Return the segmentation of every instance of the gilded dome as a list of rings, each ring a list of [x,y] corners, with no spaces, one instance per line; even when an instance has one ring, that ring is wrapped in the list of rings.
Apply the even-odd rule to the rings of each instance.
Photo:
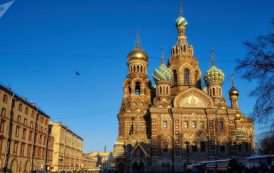
[[[235,88],[237,87],[233,86],[232,87],[229,91],[229,96],[239,96],[239,91]]]
[[[204,78],[207,84],[209,84],[213,82],[217,82],[221,84],[222,84],[224,80],[224,76],[225,76],[223,72],[214,65],[205,73],[205,74]]]
[[[185,26],[189,23],[188,22],[184,17],[180,16],[176,19],[176,27]]]
[[[162,63],[157,69],[155,69],[153,76],[156,81],[165,80],[171,81],[173,77],[173,75],[171,71],[166,65]]]
[[[141,60],[148,61],[148,56],[142,49],[137,47],[138,48],[136,48],[133,50],[129,52],[128,57],[128,61],[135,60]]]

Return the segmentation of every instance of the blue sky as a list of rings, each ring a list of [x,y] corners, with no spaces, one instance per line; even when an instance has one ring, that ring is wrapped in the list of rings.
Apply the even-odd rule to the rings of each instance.
[[[107,150],[111,150],[117,136],[118,128],[117,114],[122,98],[122,85],[127,73],[126,61],[128,52],[134,48],[137,27],[140,31],[142,48],[149,54],[149,74],[150,80],[154,70],[160,63],[161,46],[165,48],[165,55],[168,59],[170,55],[169,51],[176,41],[177,32],[174,23],[179,14],[179,0],[82,0],[17,0],[0,20],[0,84],[10,87],[20,96],[27,97],[29,101],[34,102],[55,121],[61,121],[82,137],[84,138],[84,151],[104,150],[104,145],[107,145]],[[223,87],[224,95],[228,102],[228,90],[231,86],[230,76],[236,65],[236,59],[244,56],[246,52],[242,42],[249,39],[255,39],[257,35],[267,33],[270,29],[270,21],[274,14],[274,0],[233,0],[227,1],[211,0],[205,1],[201,0],[191,1],[183,0],[183,12],[189,23],[186,31],[189,42],[193,45],[195,54],[199,60],[201,70],[203,74],[210,68],[210,53],[212,46],[215,50],[215,64],[224,71],[226,77]],[[239,105],[244,113],[249,114],[255,100],[247,95],[254,88],[254,84],[241,79],[239,75],[235,73],[236,85],[240,91]],[[76,76],[74,71],[79,71],[82,75]],[[8,1],[0,0],[0,4]]]

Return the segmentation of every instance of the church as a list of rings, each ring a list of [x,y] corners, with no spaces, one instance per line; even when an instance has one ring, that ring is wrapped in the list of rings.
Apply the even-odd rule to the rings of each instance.
[[[238,106],[239,91],[236,88],[232,77],[232,87],[228,92],[230,101],[229,105],[224,98],[222,86],[225,76],[221,69],[215,65],[214,56],[214,52],[212,49],[211,67],[203,76],[199,66],[198,58],[194,56],[194,50],[193,45],[189,44],[185,32],[188,22],[182,15],[182,4],[180,10],[180,14],[176,21],[176,26],[178,33],[176,44],[171,49],[171,54],[167,64],[165,64],[163,52],[162,55],[162,62],[154,72],[153,76],[155,85],[152,85],[152,81],[148,77],[147,71],[149,58],[147,54],[141,47],[139,39],[137,38],[135,49],[129,52],[127,60],[128,72],[123,84],[123,97],[118,115],[119,128],[119,132],[117,140],[114,145],[113,155],[118,172],[182,172],[188,164],[195,164],[204,161],[231,158],[242,158],[249,155],[253,152],[255,147],[254,140],[254,125],[252,120],[243,114]],[[206,86],[201,86],[201,80],[205,80]]]

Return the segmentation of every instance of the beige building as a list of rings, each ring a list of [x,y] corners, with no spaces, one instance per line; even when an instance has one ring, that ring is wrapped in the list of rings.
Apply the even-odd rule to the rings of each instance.
[[[114,162],[113,157],[112,152],[109,152],[106,151],[102,152],[93,152],[89,153],[89,155],[90,157],[95,159],[97,162],[97,166],[100,170],[105,171],[110,170],[112,167]]]
[[[99,168],[97,166],[97,159],[96,157],[92,157],[89,153],[83,153],[82,158],[82,170],[85,170],[87,172],[99,172]]]
[[[180,15],[176,21],[176,27],[178,31],[177,41],[171,49],[171,54],[166,66],[164,59],[164,54],[162,53],[162,62],[159,67],[154,72],[153,76],[155,83],[155,87],[152,86],[147,74],[148,56],[145,51],[141,49],[139,40],[137,40],[136,48],[129,53],[127,62],[128,68],[128,73],[123,85],[124,94],[118,117],[119,123],[119,135],[114,147],[113,155],[116,160],[116,167],[119,172],[182,172],[187,164],[193,164],[208,160],[231,158],[242,158],[251,154],[254,150],[254,130],[253,121],[242,113],[238,105],[239,92],[236,88],[233,81],[231,89],[227,91],[230,101],[230,106],[225,99],[222,85],[224,81],[224,74],[215,64],[214,52],[212,51],[210,68],[203,77],[199,65],[198,59],[194,54],[194,50],[193,45],[189,44],[185,32],[188,22],[182,15],[182,8]],[[201,82],[204,77],[206,86],[202,87]]]
[[[2,171],[6,170],[10,170],[14,172],[27,172],[41,170],[46,170],[50,166],[52,155],[52,149],[53,139],[48,132],[49,116],[40,110],[33,104],[29,103],[26,99],[20,97],[13,92],[11,90],[0,85],[0,155],[1,153],[0,162],[0,167]]]
[[[53,172],[62,171],[74,171],[81,170],[84,166],[82,161],[83,157],[82,154],[83,143],[83,139],[77,135],[66,126],[59,122],[50,122],[50,132],[51,134],[54,138],[53,150],[52,167],[51,171]]]

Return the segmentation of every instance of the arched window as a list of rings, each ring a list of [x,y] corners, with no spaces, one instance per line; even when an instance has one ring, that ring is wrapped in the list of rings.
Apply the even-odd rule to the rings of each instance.
[[[139,64],[137,67],[137,72],[139,72]]]
[[[186,52],[186,45],[184,45],[184,52]]]
[[[140,72],[143,72],[143,68],[144,67],[140,66]]]
[[[215,88],[213,88],[213,94],[215,97]]]
[[[129,85],[128,90],[129,88],[129,94],[131,94],[131,87]]]
[[[190,77],[188,76],[190,76],[190,72],[188,68],[187,67],[184,71],[184,85],[189,85],[190,81]]]
[[[136,67],[134,65],[133,70],[135,73],[136,71]]]
[[[135,95],[140,95],[140,82],[136,82],[135,87]]]
[[[174,85],[177,85],[177,71],[175,70],[173,70],[173,73]]]
[[[219,129],[224,129],[224,122],[223,121],[219,121]]]

